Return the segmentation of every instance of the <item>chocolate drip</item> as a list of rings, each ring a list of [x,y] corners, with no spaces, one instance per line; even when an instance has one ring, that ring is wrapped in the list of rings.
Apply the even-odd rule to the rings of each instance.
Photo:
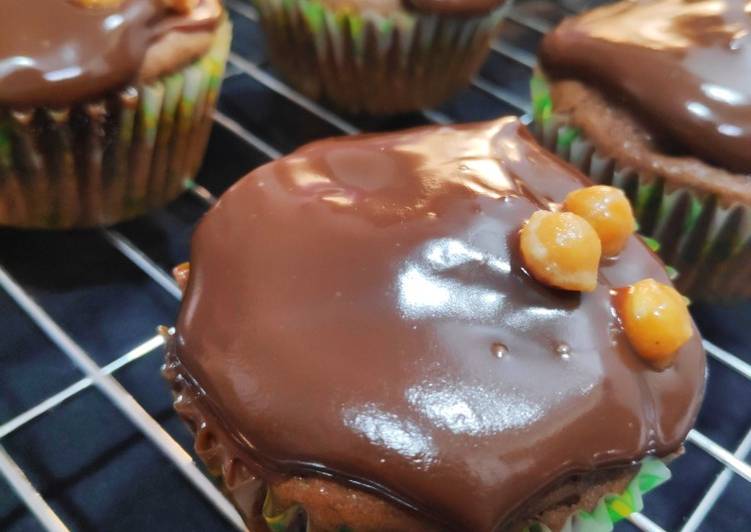
[[[537,146],[516,118],[479,124],[419,129],[401,133],[319,141],[257,170],[231,188],[202,221],[194,235],[190,277],[177,326],[176,355],[204,391],[219,418],[246,447],[249,459],[276,474],[324,474],[355,482],[416,510],[448,529],[493,531],[534,495],[573,473],[631,463],[650,453],[662,456],[678,449],[695,418],[703,390],[705,361],[698,332],[680,351],[674,366],[660,373],[649,368],[633,353],[614,316],[610,290],[648,276],[668,283],[663,266],[635,236],[618,259],[603,265],[598,290],[588,294],[565,293],[539,284],[524,272],[517,248],[517,230],[534,210],[562,200],[569,191],[586,183],[582,176]]]
[[[746,0],[634,0],[603,7],[565,21],[544,39],[540,56],[545,72],[555,78],[576,78],[599,86],[614,102],[622,102],[635,112],[662,143],[679,152],[686,152],[734,172],[751,174],[751,84],[747,81],[751,75],[751,3]]]
[[[144,57],[150,45],[171,30],[190,31],[210,29],[218,22],[220,10],[215,0],[208,0],[188,16],[177,15],[165,8],[160,0],[126,0],[116,7],[100,8],[85,8],[67,0],[34,0],[34,5],[30,7],[28,0],[6,0],[3,4],[2,14],[5,22],[5,31],[0,32],[0,105],[18,107],[47,105],[62,106],[85,99],[101,96],[111,90],[136,81]]]

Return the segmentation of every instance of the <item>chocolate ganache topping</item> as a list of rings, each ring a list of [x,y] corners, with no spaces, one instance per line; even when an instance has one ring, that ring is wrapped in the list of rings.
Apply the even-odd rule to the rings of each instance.
[[[751,174],[751,46],[751,2],[743,0],[633,0],[602,7],[565,21],[544,39],[540,56],[545,72],[555,78],[573,78],[600,85],[607,96],[615,96],[642,117],[647,127],[668,144],[731,171]]]
[[[590,293],[563,292],[540,284],[524,272],[518,247],[518,230],[534,211],[562,200],[568,192],[587,183],[584,177],[540,148],[516,118],[508,118],[482,124],[423,128],[400,133],[334,139],[314,143],[278,161],[259,168],[231,188],[201,222],[193,239],[190,276],[177,326],[175,353],[229,433],[247,450],[248,460],[269,474],[326,475],[364,487],[416,511],[447,529],[492,531],[508,520],[521,505],[555,482],[595,468],[630,464],[648,454],[664,456],[678,449],[695,419],[703,390],[705,360],[698,331],[680,350],[673,366],[658,373],[636,356],[616,321],[611,290],[647,277],[669,284],[663,264],[634,236],[618,258],[601,265],[597,289]]]
[[[108,91],[136,81],[143,60],[149,47],[170,31],[202,31],[215,26],[222,12],[217,0],[203,0],[189,15],[180,15],[169,9],[162,0],[126,0],[110,7],[85,7],[69,0],[5,0],[2,11],[5,28],[0,34],[0,105],[19,107],[44,105],[59,106],[102,95]]]

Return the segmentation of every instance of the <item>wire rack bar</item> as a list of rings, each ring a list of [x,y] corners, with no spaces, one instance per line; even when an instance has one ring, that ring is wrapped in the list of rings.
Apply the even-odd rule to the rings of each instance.
[[[234,11],[251,20],[255,22],[259,22],[259,19],[257,11],[250,3],[246,3],[240,2],[236,0],[225,0],[225,5]]]
[[[211,206],[216,203],[217,199],[213,194],[204,187],[195,183],[189,183],[188,188],[189,192],[199,199]]]
[[[709,454],[714,458],[747,481],[751,483],[751,466],[740,459],[732,453],[695,429],[691,429],[686,440],[696,445]]]
[[[29,510],[43,527],[50,532],[65,532],[69,530],[62,521],[46,502],[42,496],[37,492],[24,473],[12,459],[2,446],[0,446],[0,472],[7,480],[13,489]]]
[[[210,206],[217,202],[217,198],[212,193],[205,189],[206,194],[201,193],[193,189],[189,189],[189,192],[196,196],[199,200],[203,201]]]
[[[666,532],[665,530],[650,519],[641,513],[632,513],[627,518],[632,524],[641,530],[647,532]]]
[[[0,439],[4,438],[38,417],[72,397],[76,395],[91,385],[92,381],[88,378],[84,378],[56,393],[20,414],[4,423],[0,427]]]
[[[307,110],[319,118],[346,134],[359,134],[361,130],[337,114],[327,109],[263,70],[254,63],[232,52],[229,61],[242,73],[246,74],[268,88]],[[422,113],[430,121],[441,124],[448,124],[453,122],[449,117],[438,111],[425,108]],[[269,158],[278,158],[281,154],[262,140],[249,133],[240,126],[242,135],[249,134],[256,138],[255,143],[262,143],[278,154]],[[218,122],[234,122],[231,118],[219,113]]]
[[[237,68],[271,90],[281,95],[344,132],[348,134],[355,134],[360,132],[360,130],[334,113],[300,93],[266,72],[254,63],[232,51],[229,57],[229,61]]]
[[[229,502],[214,485],[198,468],[191,457],[143,408],[112,375],[103,373],[101,369],[87,353],[65,333],[59,325],[45,312],[7,272],[4,268],[0,266],[0,285],[16,303],[47,336],[52,340],[113,404],[127,418],[168,458],[174,463],[183,474],[231,524],[240,530],[244,529],[243,521]]]
[[[695,532],[703,522],[731,481],[733,476],[732,472],[728,469],[724,469],[716,478],[682,528],[680,532]],[[735,457],[742,460],[747,458],[751,452],[751,430],[750,428],[734,453]]]
[[[281,156],[281,152],[277,150],[267,143],[246,129],[236,121],[220,111],[215,109],[214,114],[214,121],[229,131],[233,133],[245,142],[271,159],[275,159]]]
[[[173,278],[162,269],[141,250],[128,239],[118,231],[111,229],[102,229],[101,233],[106,240],[136,265],[173,297],[179,300],[181,296],[180,290]]]
[[[89,387],[94,383],[90,377],[85,377],[51,396],[19,415],[0,425],[0,441],[4,438],[26,424]],[[111,374],[132,362],[145,356],[164,344],[164,340],[160,335],[156,335],[144,342],[107,365],[101,368],[102,373]]]
[[[434,110],[430,109],[422,110],[423,115],[429,120],[434,123],[441,125],[447,125],[453,123],[452,119],[439,111]]]
[[[533,55],[526,51],[509,44],[501,40],[497,40],[491,44],[491,49],[495,52],[503,56],[513,60],[531,69],[536,65],[536,59]]]
[[[524,14],[514,10],[511,10],[507,13],[506,18],[516,23],[534,31],[543,34],[548,32],[552,27],[551,23],[538,17]]]
[[[530,114],[532,109],[530,103],[525,99],[519,97],[510,91],[476,76],[472,81],[472,85],[484,92],[494,97],[511,105],[526,114]]]
[[[743,376],[747,379],[751,380],[751,364],[746,362],[716,345],[708,340],[703,340],[703,345],[707,353]]]

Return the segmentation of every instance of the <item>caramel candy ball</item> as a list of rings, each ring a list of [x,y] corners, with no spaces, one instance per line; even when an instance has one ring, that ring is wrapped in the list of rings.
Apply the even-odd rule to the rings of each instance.
[[[178,285],[178,286],[183,293],[187,285],[190,273],[190,262],[184,262],[173,268],[172,273],[173,277]]]
[[[563,204],[563,210],[579,215],[590,223],[599,236],[602,246],[603,254],[610,256],[618,254],[625,246],[629,237],[635,232],[637,226],[631,205],[622,190],[609,186],[599,185],[576,190],[568,194]]]
[[[658,282],[652,279],[644,279],[629,287],[622,296],[618,310],[627,337],[639,355],[654,366],[661,369],[670,366],[674,360],[676,351],[692,337],[694,330],[684,297],[672,287]]]
[[[539,281],[554,287],[574,291],[593,291],[597,284],[598,267],[601,255],[601,245],[597,233],[587,221],[576,214],[564,212],[553,212],[542,210],[534,213],[521,230],[520,245],[524,262],[530,274]]]

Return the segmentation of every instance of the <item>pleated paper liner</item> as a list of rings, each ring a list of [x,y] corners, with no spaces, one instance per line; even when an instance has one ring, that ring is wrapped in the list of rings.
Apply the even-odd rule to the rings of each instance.
[[[350,113],[393,114],[438,105],[466,86],[484,61],[504,15],[512,0],[485,15],[462,17],[420,13],[399,9],[386,16],[370,11],[359,12],[356,8],[335,11],[315,0],[252,0],[258,9],[265,32],[272,64],[297,88],[314,99],[325,98],[334,105]]]
[[[616,186],[622,189],[632,202],[642,234],[655,239],[659,244],[657,251],[665,263],[674,267],[678,273],[675,282],[679,290],[694,300],[715,301],[751,298],[751,205],[725,201],[716,195],[692,188],[674,185],[661,176],[649,175],[621,165],[615,160],[603,154],[586,138],[581,130],[570,125],[566,116],[554,112],[546,81],[539,74],[532,78],[532,94],[534,114],[533,131],[543,145],[578,168],[597,183]]]
[[[591,512],[579,511],[569,517],[560,532],[610,532],[616,523],[626,518],[633,513],[642,511],[644,507],[643,496],[670,479],[671,475],[670,471],[662,461],[653,457],[648,457],[642,460],[639,470],[627,487],[622,493],[607,495],[602,498]],[[536,524],[527,528],[524,532],[551,532],[547,526],[540,524]]]
[[[257,476],[238,458],[242,453],[237,442],[225,434],[216,433],[213,429],[219,422],[206,408],[200,388],[184,372],[181,364],[174,353],[174,335],[165,328],[159,328],[168,346],[162,373],[172,388],[175,410],[195,434],[195,450],[207,467],[210,473],[221,478],[224,491],[242,513],[244,519],[254,532],[268,529],[272,532],[317,532],[308,519],[304,506],[299,504],[281,506],[277,503],[274,488]],[[622,493],[606,495],[600,499],[592,511],[579,510],[572,513],[566,521],[562,532],[606,532],[612,530],[615,523],[644,508],[643,495],[667,481],[672,476],[663,461],[654,457],[646,457],[641,461],[639,470]],[[547,527],[539,523],[528,526],[525,532],[549,532]],[[350,524],[342,523],[337,528],[338,532],[358,532]]]
[[[58,229],[111,224],[163,205],[177,196],[198,170],[205,150],[231,39],[231,25],[224,20],[209,52],[185,68],[147,84],[130,86],[99,100],[60,109],[38,108],[23,110],[0,108],[0,224],[19,227]]]

